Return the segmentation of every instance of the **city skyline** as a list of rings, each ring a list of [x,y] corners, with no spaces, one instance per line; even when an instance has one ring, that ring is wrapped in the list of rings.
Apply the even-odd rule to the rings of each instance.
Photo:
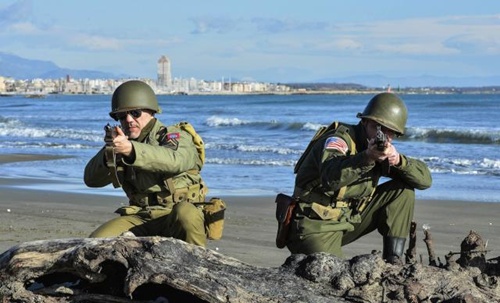
[[[482,0],[473,3],[465,0],[436,2],[428,0],[413,3],[385,0],[376,2],[365,0],[348,3],[319,0],[291,5],[283,0],[268,2],[262,0],[235,2],[220,0],[205,2],[189,0],[181,3],[165,1],[149,1],[145,3],[112,0],[103,2],[94,0],[63,2],[52,0],[0,0],[0,51],[31,59],[51,61],[61,67],[73,69],[87,69],[157,79],[157,67],[151,58],[169,57],[171,65],[171,77],[191,78],[213,80],[225,78],[253,81],[284,82],[315,82],[334,78],[364,75],[382,75],[388,77],[406,77],[424,75],[440,77],[488,77],[500,74],[500,3]]]

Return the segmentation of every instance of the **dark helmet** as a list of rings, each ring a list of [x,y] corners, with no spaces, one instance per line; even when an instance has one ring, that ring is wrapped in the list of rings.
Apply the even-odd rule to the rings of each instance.
[[[375,95],[369,102],[362,113],[357,114],[357,118],[363,118],[370,119],[389,129],[393,130],[397,135],[404,135],[405,128],[408,114],[407,109],[403,101],[399,97],[392,93],[385,92]]]
[[[161,113],[156,96],[152,88],[147,84],[138,80],[132,80],[123,83],[117,87],[112,96],[111,109],[109,115],[113,118],[116,113],[123,112],[135,109],[148,109],[153,111],[156,113]]]

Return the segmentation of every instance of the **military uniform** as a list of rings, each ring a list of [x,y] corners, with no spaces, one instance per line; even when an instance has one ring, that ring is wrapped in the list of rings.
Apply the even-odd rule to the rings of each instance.
[[[202,209],[192,202],[203,202],[207,191],[200,174],[203,164],[200,158],[191,134],[176,125],[166,127],[154,117],[142,131],[140,137],[131,141],[136,156],[132,159],[124,157],[118,159],[118,165],[123,166],[122,179],[122,187],[129,200],[129,206],[120,207],[117,211],[121,216],[107,222],[92,233],[90,237],[106,237],[117,236],[126,231],[131,231],[137,236],[145,236],[156,235],[177,238],[196,245],[205,246],[206,242],[204,219]],[[112,177],[106,163],[104,147],[85,165],[84,180],[88,187],[102,187],[112,183]]]
[[[288,236],[287,247],[293,253],[301,253],[328,252],[342,257],[341,247],[376,229],[384,237],[404,238],[408,236],[414,209],[415,197],[414,189],[425,189],[431,186],[432,178],[426,163],[400,154],[400,162],[398,166],[391,166],[378,163],[370,163],[363,151],[367,149],[367,136],[362,122],[356,125],[340,124],[328,131],[312,144],[297,171],[294,195],[298,202]],[[380,177],[387,177],[388,181],[379,185]]]

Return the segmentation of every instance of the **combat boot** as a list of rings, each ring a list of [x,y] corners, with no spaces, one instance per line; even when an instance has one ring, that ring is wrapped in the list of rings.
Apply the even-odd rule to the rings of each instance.
[[[402,265],[404,262],[403,255],[406,239],[406,238],[391,237],[387,236],[383,238],[383,253],[382,257],[387,263],[394,264],[398,264]]]

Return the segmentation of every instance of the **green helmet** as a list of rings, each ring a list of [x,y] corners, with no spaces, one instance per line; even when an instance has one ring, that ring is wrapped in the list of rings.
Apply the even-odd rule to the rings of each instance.
[[[361,118],[370,119],[387,128],[391,129],[399,135],[404,135],[405,128],[408,114],[407,109],[403,101],[399,97],[392,93],[385,92],[375,95],[369,102],[362,113],[358,113],[356,117]]]
[[[157,98],[152,88],[147,84],[141,81],[136,80],[132,80],[123,83],[117,87],[112,96],[111,109],[109,115],[113,118],[116,113],[123,112],[135,109],[148,109],[161,114],[161,110],[158,104]]]

